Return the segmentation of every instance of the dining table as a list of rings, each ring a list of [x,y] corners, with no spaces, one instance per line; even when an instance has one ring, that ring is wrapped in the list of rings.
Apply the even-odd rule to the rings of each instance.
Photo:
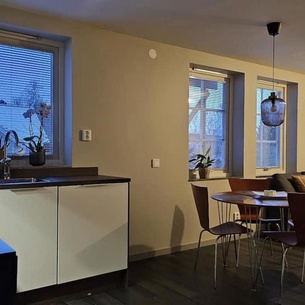
[[[256,191],[236,191],[234,192],[230,191],[228,192],[220,192],[212,194],[211,198],[215,200],[217,204],[219,223],[222,223],[232,221],[232,216],[233,212],[232,205],[238,205],[244,209],[245,217],[244,222],[247,228],[247,238],[248,242],[251,276],[252,290],[255,292],[259,276],[264,284],[264,280],[261,265],[261,261],[263,250],[263,244],[261,240],[258,228],[260,229],[260,223],[258,218],[254,223],[250,216],[253,215],[253,211],[257,211],[257,215],[263,210],[260,208],[272,207],[279,208],[281,221],[281,228],[285,228],[284,210],[288,208],[289,206],[286,192],[273,192],[271,196],[266,196],[266,192]]]

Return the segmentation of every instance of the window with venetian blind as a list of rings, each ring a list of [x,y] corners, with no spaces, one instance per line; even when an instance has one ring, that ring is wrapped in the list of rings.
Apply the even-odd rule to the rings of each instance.
[[[61,113],[62,89],[63,69],[62,65],[63,53],[63,46],[60,42],[47,40],[29,36],[29,38],[13,33],[8,33],[1,31],[0,34],[0,106],[0,137],[4,138],[5,134],[10,130],[15,130],[21,140],[30,135],[29,126],[29,120],[22,115],[30,108],[41,102],[51,105],[52,109],[51,113],[43,125],[44,144],[47,148],[48,164],[63,164],[63,155],[62,151],[63,147],[60,142],[63,138],[63,131],[60,127],[63,120]],[[9,154],[13,154],[13,145],[10,145],[10,149]],[[23,158],[19,158],[18,162],[22,165]],[[25,157],[29,153],[26,148]],[[38,134],[38,129],[33,131]]]
[[[189,83],[189,156],[190,160],[195,154],[203,153],[211,146],[210,156],[216,159],[212,167],[213,171],[227,172],[228,164],[228,136],[229,124],[228,115],[230,91],[230,79],[228,75],[208,71],[204,72],[196,72],[193,68],[190,72]],[[189,168],[193,169],[193,164],[189,163]]]

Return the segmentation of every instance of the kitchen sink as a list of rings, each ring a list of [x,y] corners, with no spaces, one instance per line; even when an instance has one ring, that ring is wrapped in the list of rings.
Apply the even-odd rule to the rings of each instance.
[[[49,180],[40,178],[11,178],[9,179],[0,179],[0,185],[3,184],[31,184],[38,183],[49,182]]]

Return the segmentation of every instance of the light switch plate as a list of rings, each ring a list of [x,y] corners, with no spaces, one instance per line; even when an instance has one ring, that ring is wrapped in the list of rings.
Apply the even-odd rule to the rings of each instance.
[[[152,159],[151,162],[151,167],[154,168],[159,168],[160,166],[160,159]]]

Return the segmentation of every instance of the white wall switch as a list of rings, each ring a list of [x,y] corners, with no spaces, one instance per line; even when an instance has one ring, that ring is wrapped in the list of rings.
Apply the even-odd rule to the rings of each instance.
[[[160,159],[152,159],[151,162],[151,167],[154,168],[159,168],[160,166]]]
[[[81,130],[81,140],[84,141],[91,141],[92,139],[92,134],[91,130]]]

